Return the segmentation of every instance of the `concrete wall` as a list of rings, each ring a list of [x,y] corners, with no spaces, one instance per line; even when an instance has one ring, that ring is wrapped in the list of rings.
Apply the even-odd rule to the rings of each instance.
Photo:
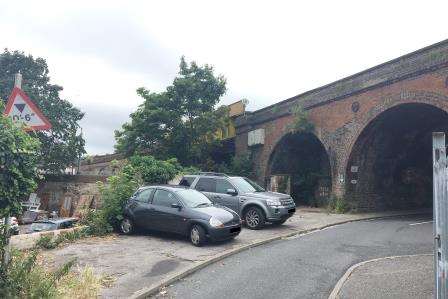
[[[84,229],[87,227],[85,226],[79,226],[71,228],[45,232],[38,232],[27,234],[23,234],[11,236],[10,243],[12,248],[20,250],[24,250],[33,248],[38,240],[43,236],[50,236],[54,241],[59,235],[63,235],[74,231]]]

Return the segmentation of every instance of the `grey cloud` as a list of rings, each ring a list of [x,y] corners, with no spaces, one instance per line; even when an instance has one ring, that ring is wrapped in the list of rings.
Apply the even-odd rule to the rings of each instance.
[[[106,63],[126,72],[134,72],[143,74],[147,77],[160,83],[165,83],[166,79],[173,76],[179,62],[180,54],[162,46],[141,27],[132,20],[132,16],[115,11],[100,12],[94,10],[78,14],[73,14],[54,19],[52,22],[44,24],[40,23],[32,24],[27,24],[22,29],[41,41],[47,42],[63,51],[77,55],[89,55],[93,57],[103,59]],[[85,69],[88,71],[88,64]]]

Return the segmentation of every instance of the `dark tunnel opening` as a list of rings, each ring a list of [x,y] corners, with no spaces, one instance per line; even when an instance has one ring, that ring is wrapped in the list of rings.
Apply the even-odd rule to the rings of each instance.
[[[318,206],[326,203],[331,191],[331,172],[329,159],[326,150],[318,138],[313,133],[291,133],[284,136],[277,145],[271,156],[270,163],[270,178],[272,183],[273,177],[284,177],[283,184],[289,186],[284,186],[277,191],[282,192],[289,192],[298,205],[305,205]]]
[[[352,150],[347,168],[346,179],[346,198],[354,207],[360,210],[390,210],[432,207],[432,131],[448,131],[448,114],[439,108],[426,104],[402,104],[387,110],[370,122],[358,138]]]

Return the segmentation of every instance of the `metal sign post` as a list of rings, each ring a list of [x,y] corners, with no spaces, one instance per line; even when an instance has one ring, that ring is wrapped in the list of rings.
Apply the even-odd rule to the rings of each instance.
[[[448,262],[447,253],[448,255],[448,195],[447,184],[448,176],[445,137],[445,133],[435,132],[433,134],[433,199],[434,219],[433,223],[434,239],[434,252],[435,274],[435,286],[436,291],[435,298],[439,299],[443,299],[447,298]]]

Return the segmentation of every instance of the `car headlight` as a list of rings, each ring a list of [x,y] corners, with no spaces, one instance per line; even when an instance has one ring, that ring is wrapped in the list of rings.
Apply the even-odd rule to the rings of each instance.
[[[214,217],[211,217],[209,221],[209,222],[211,226],[216,228],[220,227],[224,227],[224,225],[221,221]]]
[[[276,200],[268,199],[267,198],[266,203],[269,206],[280,206],[282,205],[280,201]]]

